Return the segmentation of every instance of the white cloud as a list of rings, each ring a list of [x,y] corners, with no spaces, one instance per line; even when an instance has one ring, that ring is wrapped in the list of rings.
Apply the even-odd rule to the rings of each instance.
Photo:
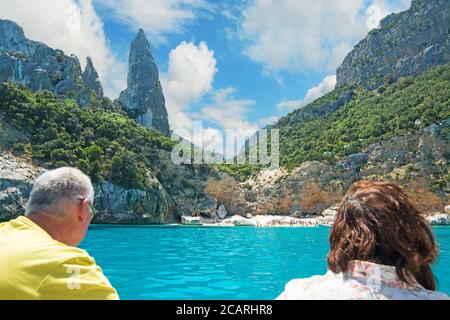
[[[244,10],[240,27],[240,38],[246,43],[244,54],[254,61],[261,63],[268,72],[275,73],[280,70],[299,71],[319,70],[334,71],[354,44],[362,38],[370,29],[378,24],[380,19],[391,12],[406,9],[411,0],[401,0],[399,4],[393,5],[387,0],[374,0],[368,4],[373,6],[368,11],[367,0],[333,0],[255,0]]]
[[[330,92],[335,89],[336,83],[336,75],[332,75],[324,78],[322,82],[317,86],[310,89],[308,91],[304,99],[303,98],[304,103],[309,103],[314,101],[320,97]]]
[[[164,42],[168,33],[181,33],[184,29],[187,23],[194,20],[197,16],[199,11],[210,10],[212,5],[203,0],[98,0],[99,4],[112,14],[114,18],[119,20],[135,29],[142,27],[151,38],[153,43]]]
[[[102,22],[95,12],[91,0],[55,0],[18,0],[14,1],[0,1],[0,18],[13,20],[24,28],[25,33],[28,38],[46,43],[51,47],[64,50],[68,54],[75,54],[84,68],[85,59],[88,55],[92,58],[105,90],[105,94],[112,97],[116,97],[120,91],[126,87],[126,67],[116,59],[108,45],[104,32]]]
[[[247,131],[256,131],[258,127],[256,125],[245,120],[245,115],[248,111],[248,108],[254,105],[255,101],[248,99],[235,99],[233,96],[236,90],[232,87],[217,90],[213,98],[213,103],[201,109],[201,117],[202,119],[211,121],[218,124],[223,130],[232,129],[239,129]]]
[[[379,26],[380,21],[389,13],[386,9],[383,3],[383,6],[381,6],[373,4],[367,8],[366,13],[369,16],[366,22],[366,24],[369,29],[378,28]]]
[[[177,134],[199,146],[211,151],[216,150],[221,153],[225,135],[227,130],[240,130],[250,137],[258,128],[258,124],[247,121],[246,116],[250,107],[254,105],[255,101],[248,99],[238,99],[234,97],[236,89],[231,87],[219,89],[214,89],[213,84],[215,75],[218,71],[214,51],[210,50],[206,42],[201,42],[197,45],[192,42],[182,42],[170,52],[167,73],[161,73],[161,81],[166,99],[166,106],[168,110],[171,128]],[[199,112],[192,111],[192,107],[200,101],[205,96],[212,101],[202,107]],[[227,141],[227,156],[232,156],[232,151],[230,147],[231,142]],[[197,129],[201,123],[202,130]]]
[[[293,110],[301,107],[302,105],[302,100],[295,100],[283,99],[282,101],[277,104],[277,109],[281,111],[288,110]]]
[[[161,80],[166,100],[166,106],[168,110],[170,125],[173,130],[192,128],[192,120],[188,113],[190,105],[212,90],[212,84],[217,70],[216,66],[217,62],[214,56],[214,51],[210,50],[205,42],[201,42],[197,45],[183,41],[174,49],[170,53],[167,74],[161,74]]]
[[[277,109],[281,111],[289,111],[306,106],[308,104],[316,100],[326,94],[334,90],[336,83],[336,77],[337,76],[334,75],[325,77],[321,83],[315,87],[309,89],[305,97],[301,100],[283,100],[277,105]]]
[[[378,28],[381,20],[388,15],[393,12],[398,12],[406,9],[411,5],[411,0],[398,0],[393,3],[387,0],[373,0],[372,4],[367,7],[366,12],[367,17],[366,24],[368,29]]]
[[[268,116],[270,117],[266,117],[259,120],[258,123],[259,127],[263,128],[269,125],[271,125],[278,121],[280,118],[280,116]]]
[[[223,135],[221,131],[217,129],[213,128],[207,128],[203,130],[203,147],[207,150],[213,152],[213,151],[222,152],[223,146]]]
[[[223,153],[224,135],[227,128],[248,128],[253,126],[243,119],[247,107],[255,103],[251,100],[237,100],[232,97],[234,89],[230,88],[214,90],[213,85],[214,77],[217,72],[217,62],[214,56],[214,51],[210,50],[205,42],[201,42],[197,45],[191,42],[183,42],[170,52],[167,74],[161,74],[161,80],[166,100],[166,106],[168,110],[171,128],[176,134],[209,151]],[[208,94],[212,94],[212,103],[206,106],[199,112],[192,112],[191,107]],[[216,128],[206,126],[206,121],[216,126]]]
[[[190,133],[186,138],[194,142],[194,144],[201,145],[207,150],[212,151],[214,150],[225,155],[227,159],[235,156],[235,151],[240,149],[245,142],[246,138],[250,138],[258,129],[258,125],[245,120],[245,116],[251,106],[255,105],[255,101],[248,99],[236,99],[233,95],[236,90],[232,87],[227,88],[215,90],[212,97],[212,102],[204,107],[197,113],[191,113],[194,125],[199,123],[204,126],[206,122],[214,124],[218,128],[206,127],[203,128],[203,135],[200,135],[201,131],[198,130]],[[236,141],[232,137],[226,134],[235,135]]]
[[[161,81],[166,99],[166,106],[168,110],[171,128],[177,134],[199,146],[211,151],[215,150],[221,153],[225,134],[227,130],[240,130],[250,137],[257,129],[260,124],[252,123],[246,120],[246,115],[250,107],[254,105],[255,101],[248,99],[238,99],[234,97],[236,90],[230,87],[219,89],[213,89],[214,76],[217,72],[217,62],[214,55],[214,51],[210,50],[205,42],[201,42],[197,45],[192,42],[182,42],[170,52],[167,73],[161,73]],[[211,99],[211,103],[207,104],[198,112],[193,112],[191,108],[206,96]],[[227,141],[227,156],[232,156],[233,151],[230,147],[231,142]],[[203,130],[197,129],[200,123]]]
[[[191,42],[189,43],[183,41],[174,49],[169,53],[169,63],[167,77],[164,88],[167,95],[177,103],[184,104],[188,104],[194,101],[212,89],[212,82],[217,71],[216,66],[217,62],[214,56],[214,51],[210,50],[205,42],[201,42],[198,46]]]

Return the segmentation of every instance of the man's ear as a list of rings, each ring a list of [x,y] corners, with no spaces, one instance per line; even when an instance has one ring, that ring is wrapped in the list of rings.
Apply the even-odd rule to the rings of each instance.
[[[79,214],[78,216],[80,221],[83,222],[89,220],[90,210],[89,205],[89,201],[90,200],[86,199],[81,202],[81,204]]]

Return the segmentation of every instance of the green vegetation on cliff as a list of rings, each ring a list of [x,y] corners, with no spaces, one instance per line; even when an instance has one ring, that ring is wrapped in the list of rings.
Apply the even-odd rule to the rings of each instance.
[[[420,76],[403,78],[392,84],[387,84],[374,91],[359,87],[353,88],[345,87],[337,89],[313,102],[305,107],[294,111],[282,118],[272,127],[280,130],[280,159],[281,165],[290,168],[298,167],[302,162],[312,160],[335,161],[348,155],[364,151],[370,144],[385,141],[395,136],[404,135],[438,122],[450,118],[450,63],[432,68]],[[225,170],[242,181],[251,174],[257,172],[260,168],[247,165],[234,165]],[[341,106],[339,100],[343,101]]]
[[[33,159],[48,167],[67,165],[77,166],[88,173],[96,181],[107,180],[127,188],[139,188],[147,185],[146,172],[150,171],[157,161],[159,150],[171,150],[175,143],[158,133],[136,124],[106,99],[94,101],[90,109],[81,109],[74,100],[58,98],[45,91],[34,94],[25,89],[4,82],[0,87],[0,120],[28,136],[29,141],[11,146],[14,150],[31,154]],[[280,130],[280,161],[283,166],[293,168],[308,160],[336,161],[350,154],[365,151],[370,144],[385,141],[395,136],[405,135],[450,117],[450,64],[432,68],[422,75],[416,77],[402,78],[395,83],[385,85],[374,91],[362,88],[339,88],[301,109],[295,110],[272,126]],[[241,181],[259,170],[263,166],[235,165],[222,165],[221,170],[233,175]]]
[[[284,125],[289,122],[289,118],[302,111],[295,111],[279,121],[274,127],[280,129],[280,148],[281,164],[288,167],[295,167],[307,160],[327,160],[327,154],[341,158],[346,155],[360,152],[373,143],[387,140],[395,136],[400,136],[440,121],[450,118],[450,64],[432,68],[422,75],[417,77],[403,78],[393,84],[383,86],[375,91],[369,91],[361,87],[356,88],[355,94],[351,100],[334,112],[308,120],[303,123]],[[316,101],[306,108],[319,108],[328,103],[336,92],[332,92]]]
[[[174,144],[170,139],[152,130],[144,128],[128,117],[118,112],[114,112],[114,106],[106,100],[94,101],[90,109],[81,109],[74,100],[60,98],[47,91],[43,91],[33,94],[23,87],[19,88],[9,83],[1,83],[0,88],[0,120],[29,137],[28,141],[4,147],[11,147],[17,152],[25,152],[31,154],[32,159],[49,168],[69,165],[78,167],[87,173],[96,182],[107,180],[127,188],[146,188],[149,184],[147,172],[151,172],[152,162],[157,158],[157,154],[161,149],[169,151],[173,148]]]

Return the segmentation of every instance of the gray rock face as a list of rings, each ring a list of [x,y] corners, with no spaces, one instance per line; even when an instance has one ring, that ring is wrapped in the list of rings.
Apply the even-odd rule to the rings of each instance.
[[[217,213],[217,202],[215,199],[211,198],[207,198],[199,203],[197,207],[198,213],[209,217],[212,218],[216,217]]]
[[[154,223],[173,222],[174,218],[170,215],[169,204],[166,193],[159,183],[153,188],[149,188],[144,190],[132,189],[125,189],[106,181],[102,183],[94,185],[95,193],[95,199],[94,203],[97,213],[94,223],[133,224],[145,224]],[[0,150],[0,221],[7,221],[20,215],[24,214],[25,207],[34,182],[37,177],[45,171],[45,168],[37,167],[20,158],[11,155]]]
[[[20,214],[24,213],[26,203],[32,187],[32,182],[38,174],[44,171],[39,168],[36,168],[26,162],[4,153],[0,153],[0,221],[6,221],[16,217]]]
[[[25,36],[22,28],[13,22],[8,20],[0,20],[0,82],[9,81],[26,86],[32,91],[48,90],[57,95],[63,95],[75,98],[79,101],[86,101],[86,104],[81,104],[82,108],[91,101],[79,96],[83,94],[86,95],[86,90],[91,90],[100,97],[103,97],[103,91],[98,79],[98,75],[94,68],[90,59],[83,75],[78,58],[75,55],[67,56],[60,50],[55,50],[42,43],[29,40]]]
[[[165,192],[160,188],[147,189],[143,190],[139,189],[126,189],[108,182],[95,185],[95,205],[98,212],[95,222],[100,223],[140,224],[144,224],[153,223],[158,224],[166,221],[168,210],[168,204]]]
[[[176,165],[171,161],[171,152],[164,150],[157,150],[157,154],[152,159],[152,171],[147,171],[148,187],[140,189],[130,189],[122,187],[109,181],[93,184],[96,192],[95,205],[97,213],[94,223],[137,224],[173,223],[181,220],[181,216],[189,216],[194,213],[215,217],[218,203],[215,199],[206,197],[205,190],[211,173],[206,167],[198,168]],[[31,137],[15,129],[0,116],[0,221],[8,220],[22,214],[35,178],[46,169],[32,164],[32,160],[25,154],[19,152],[20,156],[14,156],[2,147],[16,144],[24,145],[30,143]],[[201,200],[205,200],[199,208],[198,205]]]
[[[22,28],[12,21],[8,20],[0,20],[0,51],[18,52],[22,52],[26,55],[31,55],[35,51],[37,47],[43,46],[43,44],[38,42],[32,41],[25,37],[24,32]]]
[[[413,0],[410,9],[398,14],[391,14],[381,21],[379,29],[372,30],[364,40],[357,44],[337,70],[337,88],[349,84],[361,84],[370,89],[377,88],[386,81],[396,81],[401,77],[419,75],[431,67],[437,65],[444,64],[450,61],[450,0]]]
[[[343,168],[359,168],[365,165],[368,161],[368,154],[364,153],[358,153],[356,154],[352,154],[347,156],[342,163]]]
[[[119,101],[127,113],[139,123],[148,128],[153,128],[168,136],[170,133],[167,111],[165,105],[165,100],[159,78],[159,74],[151,52],[150,45],[142,29],[141,29],[132,43],[129,56],[129,67],[127,83],[127,89],[120,94]]]
[[[103,97],[103,88],[99,79],[99,76],[94,66],[90,57],[86,57],[87,62],[86,67],[82,75],[83,81],[85,86],[90,89],[94,91],[95,94],[99,97]]]
[[[428,186],[445,179],[448,174],[448,164],[450,145],[450,119],[441,121],[419,130],[370,145],[364,152],[351,154],[339,161],[331,162],[307,161],[288,172],[283,169],[261,171],[258,175],[253,177],[242,185],[241,192],[243,198],[254,215],[265,215],[269,214],[284,215],[291,215],[299,218],[314,217],[319,223],[328,225],[333,223],[336,209],[324,211],[338,202],[353,183],[359,181],[392,181],[415,194],[414,187],[416,183],[423,184],[425,191]],[[428,210],[440,210],[450,214],[450,205],[446,210],[443,205]],[[440,191],[435,193],[445,203],[446,194]],[[230,202],[234,202],[240,197],[234,196]],[[230,210],[230,214],[235,214],[235,210]]]
[[[339,208],[338,206],[334,206],[332,207],[331,207],[322,212],[316,219],[318,223],[318,224],[322,225],[331,226],[335,223],[334,222],[337,212]]]
[[[217,213],[217,217],[220,219],[224,219],[228,214],[228,213],[225,206],[223,205],[222,205],[218,208]]]
[[[450,216],[447,214],[438,212],[434,214],[426,217],[427,222],[431,225],[442,226],[450,225]]]

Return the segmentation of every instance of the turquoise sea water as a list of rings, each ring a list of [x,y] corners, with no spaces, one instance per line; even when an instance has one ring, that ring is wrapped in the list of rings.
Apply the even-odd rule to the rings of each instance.
[[[158,227],[92,226],[81,247],[87,250],[96,260],[119,293],[122,299],[274,299],[283,289],[285,283],[291,279],[326,273],[326,257],[328,250],[328,234],[330,229],[325,227],[313,228],[248,228],[244,227],[218,228],[211,228],[168,226]],[[437,227],[433,229],[440,247],[440,258],[434,269],[441,291],[450,294],[450,227]]]

